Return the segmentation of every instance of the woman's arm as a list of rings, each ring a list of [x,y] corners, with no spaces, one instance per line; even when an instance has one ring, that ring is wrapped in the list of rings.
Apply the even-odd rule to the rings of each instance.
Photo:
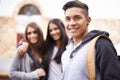
[[[36,69],[35,71],[27,72],[26,71],[26,67],[29,68],[29,64],[28,66],[23,66],[24,64],[22,63],[26,61],[23,61],[26,56],[23,56],[21,59],[18,55],[18,53],[16,53],[14,57],[11,65],[9,71],[9,77],[13,80],[30,80],[39,79],[40,76],[45,76],[45,73],[43,69]]]
[[[22,42],[21,46],[20,44],[18,50],[18,55],[19,57],[23,57],[24,56],[28,49],[29,44],[26,42]]]

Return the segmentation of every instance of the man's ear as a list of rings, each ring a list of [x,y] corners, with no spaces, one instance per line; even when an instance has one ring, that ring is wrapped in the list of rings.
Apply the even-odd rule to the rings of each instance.
[[[87,25],[89,25],[91,21],[91,17],[87,17],[87,23],[88,21]]]

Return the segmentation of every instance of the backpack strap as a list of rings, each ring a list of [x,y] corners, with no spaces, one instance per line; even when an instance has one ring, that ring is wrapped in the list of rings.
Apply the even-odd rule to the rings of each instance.
[[[41,67],[37,62],[29,49],[28,48],[28,52],[27,50],[28,54],[33,61],[34,65],[35,63],[36,68],[41,68]],[[45,80],[45,76],[42,76],[38,79],[41,80]]]
[[[28,48],[28,52],[27,50],[29,56],[32,60],[34,64],[36,67],[36,68],[40,68],[41,67],[37,62],[29,49]]]
[[[87,59],[86,57],[87,61],[86,65],[88,74],[88,80],[96,80],[96,76],[95,67],[95,48],[96,40],[97,42],[98,38],[103,37],[109,40],[110,40],[107,36],[101,35],[98,36],[93,39],[92,40],[89,45],[87,52]]]

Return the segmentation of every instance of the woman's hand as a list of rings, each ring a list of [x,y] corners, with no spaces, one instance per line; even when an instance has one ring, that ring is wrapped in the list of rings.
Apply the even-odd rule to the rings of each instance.
[[[27,52],[29,44],[26,42],[22,42],[22,45],[19,46],[18,51],[18,55],[19,57],[23,57],[26,52]]]
[[[38,70],[37,68],[37,73],[39,77],[46,76],[46,74],[43,68],[39,68]]]

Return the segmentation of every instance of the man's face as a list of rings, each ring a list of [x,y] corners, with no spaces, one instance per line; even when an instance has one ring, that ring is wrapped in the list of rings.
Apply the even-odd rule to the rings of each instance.
[[[91,18],[90,20],[90,17],[86,17],[85,14],[85,10],[80,8],[72,7],[74,8],[68,8],[65,12],[65,17],[66,23],[65,21],[66,27],[66,28],[69,34],[74,38],[81,38],[82,39],[86,34],[88,30],[88,27],[87,27],[90,22]]]

